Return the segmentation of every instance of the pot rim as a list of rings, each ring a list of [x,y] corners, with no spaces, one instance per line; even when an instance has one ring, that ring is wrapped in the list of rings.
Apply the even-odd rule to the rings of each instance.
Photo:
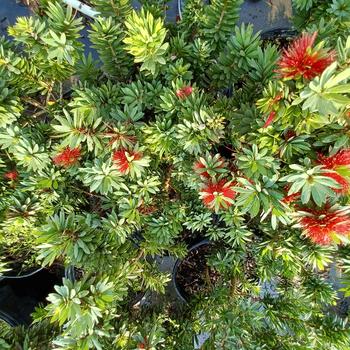
[[[0,275],[0,281],[7,279],[17,279],[30,277],[43,270],[48,268],[46,266],[42,266],[34,269],[30,272],[26,272],[25,274],[21,275]],[[75,276],[74,265],[62,265],[64,268],[64,276],[62,276],[71,280],[71,281],[75,281]],[[30,268],[29,271],[31,270]]]
[[[28,272],[22,275],[1,275],[0,277],[0,281],[7,279],[17,279],[30,277],[34,275],[44,269],[44,267],[39,267],[41,268],[37,268],[30,272]]]
[[[186,258],[189,254],[189,253],[198,248],[202,246],[207,245],[213,244],[213,242],[208,239],[204,238],[206,239],[203,239],[197,243],[191,246],[188,250],[186,257],[183,259],[178,258],[175,263],[172,272],[172,282],[177,295],[180,300],[184,303],[188,303],[189,301],[185,296],[184,292],[183,292],[181,287],[178,285],[176,277],[178,269],[181,264]]]
[[[284,26],[280,26],[282,27],[276,27],[261,31],[260,36],[262,38],[268,38],[271,36],[276,36],[276,35],[281,33],[290,34],[295,36],[298,34],[297,30],[292,27]]]
[[[7,313],[1,310],[0,311],[0,320],[6,322],[9,326],[14,327],[20,325],[21,323],[13,317]],[[36,274],[45,269],[45,267],[40,267],[29,273],[23,274],[25,275],[15,276],[0,276],[0,282],[5,280],[7,279],[9,280],[26,278],[30,277]],[[72,281],[73,282],[76,280],[75,277],[74,265],[70,265],[64,266],[63,264],[64,268],[64,272],[62,277],[66,278]]]

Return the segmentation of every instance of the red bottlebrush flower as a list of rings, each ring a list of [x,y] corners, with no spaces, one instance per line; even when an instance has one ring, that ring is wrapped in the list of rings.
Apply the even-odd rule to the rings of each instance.
[[[147,343],[148,345],[148,340],[146,336],[144,337],[144,341],[138,343],[137,347],[141,350],[142,349],[146,349]]]
[[[224,158],[219,154],[214,155],[216,156],[207,156],[206,159],[202,158],[195,162],[193,168],[196,174],[205,178],[208,179],[211,177],[214,177],[217,173],[221,173],[225,172],[225,168],[226,164]]]
[[[282,200],[283,203],[287,204],[292,203],[296,201],[300,198],[301,193],[299,192],[289,195],[286,195]]]
[[[272,124],[273,121],[276,115],[276,113],[277,112],[274,111],[270,112],[270,113],[263,127],[263,128],[267,128],[270,124]]]
[[[327,157],[323,156],[324,155],[319,154],[318,159],[319,163],[321,163],[325,168],[334,171],[332,172],[328,172],[323,174],[323,175],[333,179],[342,187],[339,189],[332,189],[337,193],[341,194],[345,194],[349,193],[350,187],[350,181],[347,177],[343,176],[344,172],[350,174],[350,149],[345,149],[338,151],[335,155]]]
[[[117,168],[120,172],[124,174],[128,172],[130,168],[130,163],[134,160],[138,160],[142,158],[142,154],[139,152],[128,151],[123,149],[119,150],[118,150],[113,153],[113,160]]]
[[[176,96],[181,99],[185,99],[187,97],[192,94],[193,90],[194,89],[190,86],[186,86],[181,88],[176,91]]]
[[[54,164],[59,165],[64,167],[68,167],[73,165],[78,162],[79,159],[81,155],[81,150],[77,147],[72,149],[68,146],[60,153],[54,157],[53,156],[53,160]]]
[[[300,198],[301,192],[294,193],[290,195],[288,195],[288,192],[290,188],[290,185],[286,185],[284,188],[284,190],[286,194],[282,200],[283,203],[287,204],[292,203],[296,201]]]
[[[15,170],[11,170],[13,171],[9,171],[4,174],[4,178],[12,181],[18,180],[17,179],[19,175],[19,173]]]
[[[330,210],[327,208],[321,210],[305,209],[301,212],[298,213],[303,215],[299,219],[299,223],[307,237],[308,237],[315,243],[322,245],[326,245],[331,243],[335,235],[350,235],[350,216],[346,211],[342,210]]]
[[[201,176],[205,177],[206,178],[210,178],[210,177],[209,173],[205,170],[203,170],[207,168],[206,167],[200,160],[196,162],[195,161],[193,168],[195,172]]]
[[[312,47],[317,36],[317,31],[312,34],[304,33],[301,37],[296,39],[288,48],[283,50],[283,54],[278,64],[279,68],[277,71],[283,78],[290,79],[296,79],[300,77],[307,79],[311,79],[321,74],[335,59],[335,52]]]
[[[204,205],[212,209],[218,210],[219,209],[225,209],[233,204],[233,200],[237,193],[233,190],[233,186],[231,181],[223,179],[216,183],[210,183],[206,184],[204,188],[201,190],[200,195],[202,199]]]
[[[281,100],[283,97],[283,93],[280,93],[278,94],[273,98],[270,100],[269,105],[271,107]]]
[[[349,182],[346,178],[335,172],[326,172],[328,173],[323,173],[322,175],[333,179],[342,187],[340,188],[333,188],[333,191],[339,194],[348,194],[350,189],[350,184]]]
[[[318,159],[320,163],[324,165],[327,169],[336,169],[336,168],[341,166],[345,166],[350,168],[350,149],[344,149],[339,151],[338,151],[335,155],[327,157],[326,157],[321,154],[319,154]]]

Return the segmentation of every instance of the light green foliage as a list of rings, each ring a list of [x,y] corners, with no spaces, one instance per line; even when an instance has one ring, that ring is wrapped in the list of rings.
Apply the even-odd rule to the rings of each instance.
[[[343,20],[349,23],[350,7],[350,3],[346,0],[333,0],[329,9],[328,10],[329,13],[333,15],[340,20]]]
[[[125,105],[130,105],[130,109],[131,108],[139,107],[137,108],[143,111],[146,109],[154,109],[159,102],[159,96],[162,91],[162,86],[160,82],[155,80],[148,82],[143,82],[139,80],[137,82],[133,82],[122,87],[123,96],[122,100]]]
[[[63,279],[63,285],[55,287],[56,293],[52,293],[47,297],[51,304],[47,305],[48,314],[51,318],[51,322],[57,321],[60,326],[66,323],[67,326],[63,334],[67,334],[73,338],[82,338],[90,333],[91,334],[104,315],[110,313],[109,309],[114,300],[113,287],[113,283],[106,278],[83,280],[74,283],[67,279]]]
[[[86,260],[89,255],[93,253],[96,248],[98,237],[98,233],[99,221],[88,214],[86,217],[81,215],[76,215],[72,213],[66,216],[64,212],[60,212],[60,213],[49,218],[47,224],[38,230],[38,235],[37,242],[40,253],[37,259],[42,260],[42,265],[50,265],[57,259],[62,257],[68,261],[66,262],[79,264],[84,260]]]
[[[279,168],[278,163],[274,163],[274,158],[268,155],[269,152],[267,148],[265,148],[259,151],[258,147],[256,145],[252,145],[252,150],[246,148],[242,149],[242,154],[238,158],[238,166],[248,178],[254,179],[258,179],[262,176],[270,176]]]
[[[350,68],[345,69],[338,73],[336,73],[337,63],[334,63],[324,71],[320,77],[317,77],[301,92],[299,100],[294,101],[295,105],[297,103],[303,102],[302,108],[305,110],[307,109],[312,112],[318,112],[322,115],[333,115],[338,113],[339,111],[350,103],[350,99],[347,95],[350,91],[350,84],[346,84],[350,77]]]
[[[166,30],[163,25],[163,21],[160,19],[155,19],[151,13],[142,10],[139,16],[134,10],[132,13],[127,19],[125,23],[127,30],[127,37],[123,40],[126,45],[126,48],[129,53],[135,57],[134,59],[136,63],[142,62],[141,70],[149,71],[153,75],[155,75],[160,65],[164,65],[166,62],[164,57],[168,48],[169,44],[164,42],[166,35]]]
[[[104,162],[100,160],[95,160],[94,164],[87,164],[87,167],[79,169],[83,176],[82,179],[84,183],[89,186],[91,192],[95,191],[102,194],[107,194],[116,190],[118,190],[126,184],[123,184],[123,179],[120,172],[114,167],[110,160]]]
[[[250,58],[248,63],[249,67],[248,72],[249,77],[252,82],[250,85],[248,81],[248,89],[251,89],[253,85],[256,88],[253,84],[261,84],[263,87],[274,75],[274,70],[276,62],[278,58],[278,51],[276,46],[268,44],[264,49],[258,47],[256,51],[257,57],[255,58]]]
[[[1,81],[0,84],[0,128],[4,128],[7,125],[9,125],[16,121],[17,117],[19,116],[21,111],[21,107],[17,98],[13,95],[13,91],[10,90],[6,85],[5,81]]]
[[[183,124],[178,124],[176,136],[184,150],[192,154],[197,155],[208,150],[209,142],[218,143],[223,136],[223,125],[224,119],[219,116],[211,115],[211,111],[200,110],[199,112],[194,112],[192,121],[188,120],[183,120]]]
[[[293,164],[289,166],[295,172],[280,179],[282,181],[286,181],[292,184],[288,192],[288,195],[294,194],[300,191],[301,193],[301,201],[305,204],[309,202],[311,197],[318,206],[321,206],[326,203],[328,199],[337,196],[333,189],[339,189],[340,185],[333,179],[323,175],[330,170],[325,170],[322,165],[312,167],[308,166],[304,167],[300,165]]]
[[[178,59],[180,60],[177,60],[167,68],[165,78],[169,81],[173,81],[179,79],[183,80],[184,81],[191,81],[193,77],[193,76],[192,72],[188,69],[190,69],[190,64],[184,64],[183,59]]]
[[[45,81],[47,78],[63,80],[69,76],[73,71],[73,67],[78,57],[82,45],[77,40],[79,37],[79,32],[82,28],[82,18],[74,19],[72,8],[70,8],[66,11],[59,3],[55,2],[49,4],[46,11],[48,18],[47,22],[40,18],[24,17],[20,18],[14,26],[9,28],[9,34],[14,37],[16,41],[25,45],[25,50],[28,54],[33,67],[32,74],[39,78],[39,85],[44,85],[46,89],[50,88]],[[47,76],[43,80],[40,72],[45,72]],[[15,63],[20,65],[19,57]],[[46,59],[51,57],[51,61]]]
[[[260,213],[261,222],[269,216],[271,215],[271,225],[272,229],[276,229],[279,222],[284,225],[288,225],[291,221],[286,211],[286,207],[280,202],[283,196],[276,183],[278,178],[275,176],[270,179],[264,176],[261,182],[252,183],[243,178],[239,178],[238,180],[241,187],[235,187],[235,191],[239,194],[236,201],[236,205],[241,207],[242,213],[249,213],[252,219]]]
[[[299,10],[304,11],[308,11],[313,5],[313,0],[293,0],[293,5]]]
[[[40,146],[25,139],[23,139],[16,145],[13,151],[15,157],[18,163],[30,171],[38,171],[42,170],[47,167],[50,161],[48,154],[45,151],[44,147]]]
[[[144,126],[143,131],[146,136],[145,138],[145,142],[148,146],[150,148],[151,152],[157,154],[161,158],[165,156],[169,155],[174,148],[175,144],[174,135],[173,136],[174,131],[172,127],[172,123],[170,119],[163,120],[159,119],[155,123],[147,126]]]

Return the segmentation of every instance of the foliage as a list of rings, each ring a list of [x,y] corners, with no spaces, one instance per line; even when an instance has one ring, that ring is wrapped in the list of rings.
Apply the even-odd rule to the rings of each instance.
[[[97,57],[83,54],[83,45],[79,40],[83,19],[61,1],[41,0],[34,16],[19,19],[9,30],[10,40],[0,38],[0,274],[18,268],[13,262],[21,262],[23,270],[39,265],[52,270],[57,264],[75,266],[76,278],[63,280],[33,314],[33,324],[27,329],[20,327],[10,329],[1,325],[0,348],[9,349],[193,350],[194,339],[202,332],[209,333],[202,349],[303,349],[348,350],[350,338],[346,315],[338,311],[337,289],[329,282],[335,269],[342,277],[342,293],[350,294],[349,260],[350,208],[350,40],[348,0],[294,0],[294,21],[299,34],[284,50],[277,41],[262,38],[249,23],[236,26],[242,0],[214,0],[204,6],[202,0],[186,0],[182,19],[173,25],[164,20],[165,1],[142,0],[142,9],[133,11],[130,0],[89,0],[101,14],[90,22],[89,37]],[[203,259],[215,274],[215,281],[204,295],[195,295],[187,306],[170,303],[166,292],[171,276],[160,267],[159,261],[168,257],[185,258],[190,245],[205,237],[216,248]]]

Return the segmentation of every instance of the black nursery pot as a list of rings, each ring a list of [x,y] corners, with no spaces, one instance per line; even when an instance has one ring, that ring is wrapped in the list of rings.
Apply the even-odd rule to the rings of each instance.
[[[185,290],[182,283],[181,284],[181,279],[193,277],[189,274],[188,276],[181,275],[182,271],[182,267],[187,258],[193,254],[193,252],[200,250],[204,248],[213,246],[212,242],[206,239],[205,239],[190,247],[190,248],[187,255],[184,259],[177,259],[177,260],[174,266],[172,274],[172,279],[175,290],[178,297],[183,303],[187,303],[191,299],[191,295],[187,292]]]
[[[278,27],[280,28],[269,29],[271,30],[263,31],[261,34],[261,39],[263,40],[270,41],[275,42],[273,41],[278,41],[278,43],[281,47],[281,48],[285,47],[289,44],[289,40],[290,41],[298,35],[297,31],[289,27]]]
[[[71,266],[66,268],[60,266],[54,271],[44,268],[38,268],[19,276],[0,276],[0,318],[6,322],[11,326],[24,325],[30,325],[31,321],[31,314],[40,303],[45,303],[47,295],[54,291],[54,286],[62,284],[62,276],[74,280],[74,270]]]

